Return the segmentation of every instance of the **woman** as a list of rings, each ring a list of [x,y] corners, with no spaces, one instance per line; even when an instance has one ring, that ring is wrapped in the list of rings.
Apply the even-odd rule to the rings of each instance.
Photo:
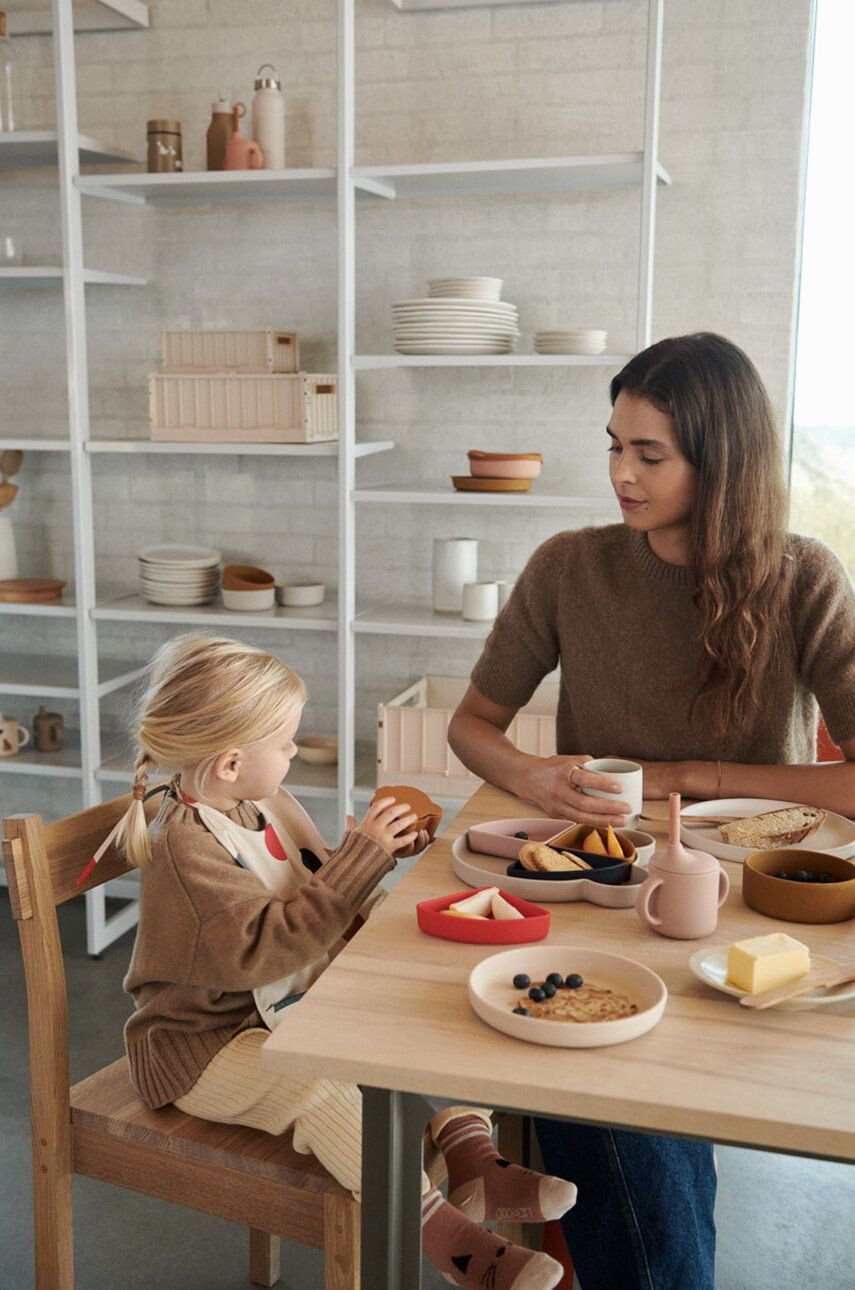
[[[618,798],[587,797],[586,787],[617,793],[618,785],[583,767],[594,756],[624,756],[643,764],[645,797],[665,798],[671,790],[702,799],[739,796],[793,800],[855,816],[855,594],[840,561],[819,541],[786,534],[783,457],[766,391],[753,364],[737,346],[714,334],[698,334],[660,341],[632,359],[611,383],[612,414],[607,429],[611,482],[621,506],[624,524],[557,534],[534,553],[496,624],[450,726],[450,746],[470,770],[554,815],[593,824],[622,826],[630,806]],[[556,1161],[571,1159],[580,1199],[563,1224],[584,1290],[713,1290],[715,1169],[708,1145],[539,1120],[538,1133],[548,1170],[560,1172]],[[518,752],[503,733],[541,680],[558,665],[561,671],[556,757],[542,759]],[[814,766],[818,706],[845,760],[830,766]]]

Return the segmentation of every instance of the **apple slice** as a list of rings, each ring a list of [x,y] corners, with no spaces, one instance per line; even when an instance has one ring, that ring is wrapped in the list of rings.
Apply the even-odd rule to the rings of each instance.
[[[439,912],[443,915],[466,919],[484,921],[490,921],[486,915],[467,913],[454,908],[449,908]]]
[[[490,913],[493,897],[499,893],[499,889],[495,887],[490,887],[454,903],[450,906],[451,910],[468,914],[474,914],[487,917]]]
[[[493,918],[497,920],[505,920],[522,919],[524,916],[521,912],[508,902],[499,891],[492,898],[491,906]]]

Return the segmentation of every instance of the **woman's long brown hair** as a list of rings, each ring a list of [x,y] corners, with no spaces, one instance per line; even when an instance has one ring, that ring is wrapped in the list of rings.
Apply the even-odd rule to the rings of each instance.
[[[760,678],[778,644],[789,562],[785,562],[785,521],[787,502],[782,450],[767,392],[754,365],[738,346],[715,334],[701,333],[659,341],[634,357],[613,380],[609,391],[613,405],[621,391],[646,400],[671,418],[680,450],[698,474],[691,521],[691,560],[696,586],[696,601],[702,613],[704,662],[691,716],[703,714],[726,746],[726,736],[757,708]]]

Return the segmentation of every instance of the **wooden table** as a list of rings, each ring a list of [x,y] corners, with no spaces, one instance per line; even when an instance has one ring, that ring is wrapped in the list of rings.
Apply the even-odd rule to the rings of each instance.
[[[510,795],[484,785],[264,1045],[262,1061],[269,1068],[358,1082],[364,1090],[363,1285],[371,1290],[417,1290],[420,1285],[420,1151],[426,1112],[419,1094],[594,1123],[855,1163],[855,1001],[810,1011],[749,1011],[693,978],[686,963],[696,949],[770,931],[787,931],[830,958],[852,959],[853,923],[819,926],[781,923],[751,911],[740,898],[742,865],[725,862],[732,886],[714,936],[690,943],[661,937],[640,923],[634,909],[609,910],[586,903],[553,904],[549,943],[597,948],[631,956],[659,973],[670,994],[663,1021],[649,1033],[624,1045],[588,1050],[557,1049],[519,1043],[482,1023],[467,1004],[466,980],[474,964],[500,949],[445,941],[420,934],[413,911],[418,901],[464,888],[450,867],[452,841],[472,824],[497,818],[540,814]]]

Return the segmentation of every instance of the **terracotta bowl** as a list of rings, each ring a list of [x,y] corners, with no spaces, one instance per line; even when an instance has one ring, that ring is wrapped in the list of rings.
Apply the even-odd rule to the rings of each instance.
[[[534,479],[540,475],[542,467],[542,456],[538,454],[512,454],[486,453],[473,450],[468,453],[471,477],[480,478],[523,479]]]
[[[222,586],[224,590],[239,591],[257,591],[263,589],[275,587],[275,579],[273,575],[258,567],[246,565],[231,564],[224,567],[222,575]]]
[[[432,801],[427,794],[416,788],[404,785],[383,785],[375,791],[372,803],[383,798],[393,797],[396,802],[408,803],[418,817],[412,828],[427,831],[431,840],[433,839],[442,816],[442,808]]]
[[[742,893],[746,904],[753,909],[770,917],[790,922],[816,924],[842,922],[855,916],[855,861],[820,852],[795,848],[779,848],[752,852],[744,862]],[[799,870],[814,873],[827,872],[840,881],[822,883],[800,882],[774,876],[779,872],[794,873]]]

